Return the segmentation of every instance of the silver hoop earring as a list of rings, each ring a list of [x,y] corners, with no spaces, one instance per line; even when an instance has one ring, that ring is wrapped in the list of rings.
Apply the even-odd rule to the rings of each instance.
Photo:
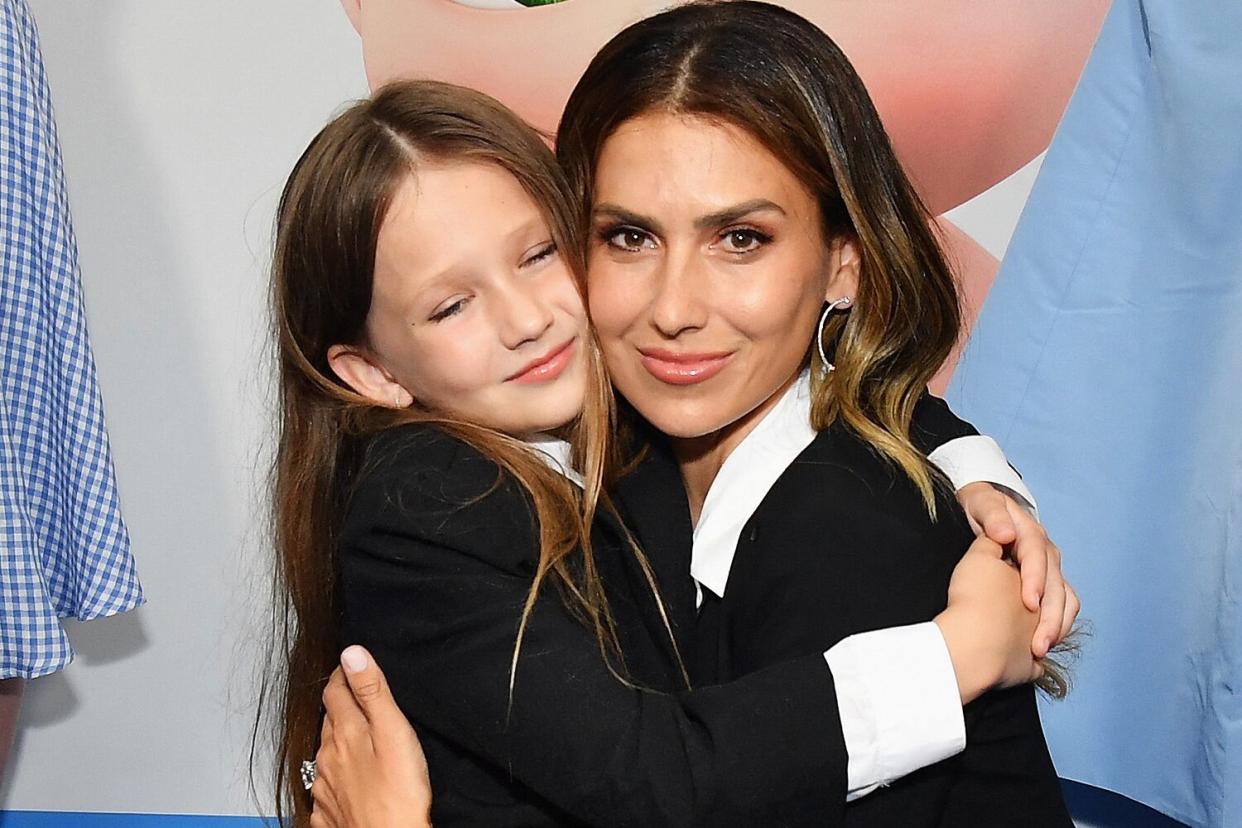
[[[842,297],[828,302],[819,320],[816,336],[816,344],[821,361],[820,376],[826,376],[836,368],[827,358],[823,342],[823,332],[829,315],[838,308],[849,308],[853,300],[849,297]]]

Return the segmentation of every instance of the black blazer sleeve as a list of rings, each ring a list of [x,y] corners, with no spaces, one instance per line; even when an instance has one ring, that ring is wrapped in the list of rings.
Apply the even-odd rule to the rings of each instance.
[[[974,537],[959,506],[946,494],[938,491],[937,520],[932,521],[916,487],[863,442],[839,426],[820,433],[811,449],[780,478],[753,519],[752,530],[740,540],[729,587],[732,662],[723,675],[737,675],[796,653],[825,648],[854,633],[930,620],[945,607],[947,588],[953,569]],[[911,774],[849,805],[849,825],[1070,826],[1040,725],[1033,687],[1025,686],[984,694],[965,708],[967,745],[961,754]],[[803,521],[788,520],[790,514],[807,516]]]
[[[961,437],[978,435],[978,431],[973,425],[957,417],[943,399],[925,392],[916,404],[913,414],[911,426],[911,441],[920,452],[927,455],[945,443]]]
[[[850,806],[851,819],[867,824],[932,824],[931,812],[923,823],[910,815],[935,804],[942,808],[939,825],[1001,825],[1013,828],[1056,828],[1072,826],[1041,727],[1032,685],[987,692],[965,708],[966,748],[961,754],[919,771]],[[948,579],[971,535],[958,506],[945,499],[939,505],[941,519],[932,525],[914,502],[903,521],[899,512],[886,522],[883,511],[876,511],[872,519],[850,527],[850,515],[842,514],[834,525],[841,530],[840,546],[850,550],[849,574],[841,579],[844,588],[836,597],[853,617],[853,628],[883,627],[926,620],[943,608]]]
[[[776,802],[795,801],[823,810],[825,825],[843,821],[847,762],[831,674],[820,654],[782,663],[730,684],[677,694],[663,694],[627,687],[608,671],[592,633],[568,614],[555,588],[544,591],[528,624],[510,701],[509,677],[518,620],[531,582],[536,548],[531,512],[523,492],[475,450],[428,427],[405,427],[398,437],[379,441],[356,490],[341,536],[339,570],[345,636],[371,648],[386,672],[399,705],[416,724],[490,762],[574,817],[596,825],[746,825]]]

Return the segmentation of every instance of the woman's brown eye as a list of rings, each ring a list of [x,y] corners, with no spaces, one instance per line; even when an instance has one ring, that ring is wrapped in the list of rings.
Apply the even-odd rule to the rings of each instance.
[[[606,234],[606,241],[616,247],[627,250],[635,250],[644,246],[647,239],[646,234],[640,231],[631,229],[621,229]]]
[[[757,240],[755,234],[749,231],[733,231],[728,234],[727,239],[730,247],[737,251],[746,250],[751,248],[756,244]]]
[[[724,245],[728,252],[735,253],[744,253],[756,250],[765,243],[771,240],[771,237],[756,230],[748,229],[741,229],[726,232],[723,237]]]

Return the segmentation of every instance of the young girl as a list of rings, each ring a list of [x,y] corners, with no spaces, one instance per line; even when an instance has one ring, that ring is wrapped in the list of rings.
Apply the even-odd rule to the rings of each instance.
[[[292,173],[281,200],[274,267],[274,299],[280,336],[283,415],[276,481],[276,538],[290,624],[280,775],[298,824],[308,817],[295,777],[318,743],[321,690],[339,641],[365,642],[388,668],[398,699],[418,723],[433,772],[436,822],[480,824],[746,824],[775,806],[845,798],[844,781],[854,753],[842,731],[842,715],[869,718],[838,697],[823,651],[804,654],[724,685],[691,691],[680,648],[693,622],[693,599],[685,600],[684,496],[674,466],[655,449],[622,473],[612,441],[613,402],[577,284],[582,246],[569,189],[540,137],[493,101],[462,89],[424,82],[394,85],[342,114],[316,137]],[[943,717],[993,684],[1026,682],[1040,671],[1029,655],[1034,619],[1020,604],[1016,576],[983,541],[955,575],[953,603],[920,633],[883,652],[946,666],[949,690],[934,699]],[[916,735],[907,772],[960,748],[952,733],[929,746]],[[619,513],[642,513],[636,545]],[[874,633],[850,639],[853,650],[873,650]],[[835,672],[867,674],[845,658]],[[862,778],[887,782],[886,769]],[[906,701],[927,694],[911,686]],[[606,493],[615,484],[619,509]]]

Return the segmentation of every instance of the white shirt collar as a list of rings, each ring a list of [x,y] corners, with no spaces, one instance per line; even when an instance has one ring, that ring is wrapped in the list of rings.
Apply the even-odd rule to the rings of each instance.
[[[584,487],[582,475],[573,467],[571,460],[572,454],[572,447],[567,441],[547,434],[539,434],[526,441],[527,445],[536,450],[552,469],[560,473],[580,487]]]
[[[694,533],[691,566],[691,574],[697,582],[718,596],[723,596],[734,556],[742,529],[773,485],[799,454],[811,444],[817,434],[810,424],[811,394],[809,371],[803,371],[778,402],[728,456],[708,490]]]

